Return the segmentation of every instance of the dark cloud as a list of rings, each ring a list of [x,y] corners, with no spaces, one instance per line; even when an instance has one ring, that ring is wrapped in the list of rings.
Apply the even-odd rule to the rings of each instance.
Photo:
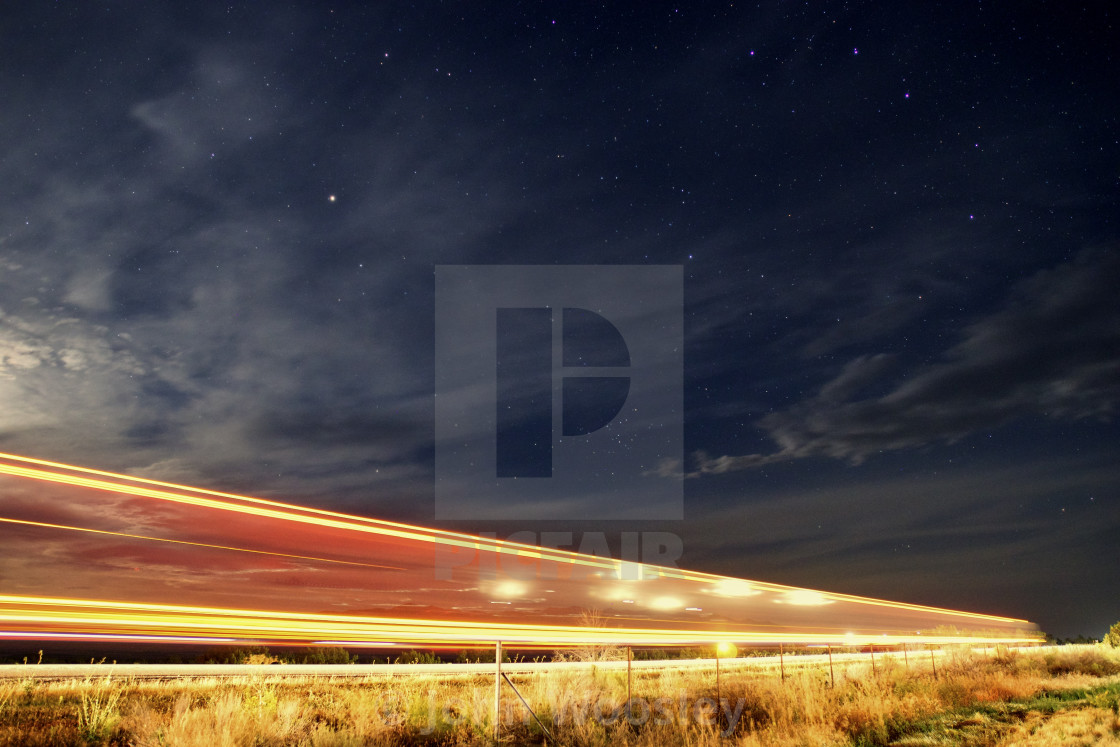
[[[724,473],[792,459],[821,456],[860,462],[877,453],[955,441],[979,430],[997,428],[1015,419],[1038,414],[1061,420],[1113,417],[1120,399],[1120,305],[1116,296],[1120,281],[1120,254],[1112,250],[1087,250],[1068,263],[1040,272],[1016,285],[1002,309],[966,328],[963,341],[947,350],[938,362],[917,369],[880,397],[858,398],[861,388],[881,383],[892,362],[889,355],[855,358],[814,396],[786,410],[765,416],[758,423],[781,448],[775,453],[714,457],[697,453],[697,473]]]
[[[414,457],[410,449],[419,449],[421,444],[429,444],[431,437],[430,428],[421,420],[387,414],[382,416],[332,411],[295,411],[283,413],[264,413],[249,426],[250,435],[265,448],[272,448],[279,444],[297,444],[326,451],[341,447],[364,451],[372,458],[378,454]]]
[[[1094,561],[1120,517],[1120,508],[1114,499],[1120,486],[1107,448],[1080,457],[1050,453],[1019,463],[988,465],[944,462],[913,475],[913,462],[895,458],[889,466],[869,462],[857,470],[838,468],[814,477],[800,476],[795,482],[757,480],[745,487],[741,501],[714,509],[699,505],[684,538],[688,563],[723,570],[746,566],[757,577],[821,588],[834,587],[850,593],[887,597],[904,589],[908,601],[1024,614],[1021,598],[1042,594],[1062,601],[1034,606],[1029,615],[1051,633],[1069,630],[1068,606],[1091,609],[1084,617],[1106,627],[1116,610],[1094,590],[1110,584],[1108,565]],[[765,468],[772,473],[795,474],[795,463]]]

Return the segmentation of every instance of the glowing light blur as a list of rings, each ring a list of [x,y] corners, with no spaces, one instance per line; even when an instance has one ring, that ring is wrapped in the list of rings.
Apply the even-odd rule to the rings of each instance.
[[[331,640],[370,646],[397,644],[437,646],[478,645],[500,640],[506,645],[557,647],[596,644],[684,646],[713,643],[923,643],[1031,641],[1039,638],[1035,627],[1024,620],[825,592],[641,564],[374,519],[0,453],[0,638],[80,638],[177,642],[252,641],[313,644]]]
[[[783,595],[783,598],[775,601],[781,603],[802,606],[821,606],[833,603],[827,596],[819,592],[805,589],[795,589],[787,592]]]

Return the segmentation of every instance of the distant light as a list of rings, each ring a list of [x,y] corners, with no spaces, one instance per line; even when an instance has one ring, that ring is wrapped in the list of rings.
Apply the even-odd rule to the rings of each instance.
[[[718,595],[728,597],[743,597],[755,595],[759,593],[750,582],[745,580],[732,578],[725,578],[717,582],[713,591]]]
[[[328,201],[331,202],[336,202],[336,195],[332,194],[328,196]]]
[[[798,589],[788,591],[784,594],[782,599],[776,601],[787,604],[801,606],[823,606],[831,603],[830,599],[820,592],[810,590]]]
[[[527,586],[522,582],[514,580],[505,580],[495,586],[494,590],[494,594],[503,597],[517,597],[524,596],[527,590]]]

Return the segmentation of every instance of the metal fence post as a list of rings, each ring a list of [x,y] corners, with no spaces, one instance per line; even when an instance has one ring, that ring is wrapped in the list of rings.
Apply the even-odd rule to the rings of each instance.
[[[632,713],[631,675],[631,665],[632,659],[631,646],[627,645],[627,713],[629,719]]]
[[[496,669],[494,691],[494,740],[496,744],[500,741],[500,723],[501,715],[500,710],[502,667],[502,648],[500,640],[496,642],[495,653]]]

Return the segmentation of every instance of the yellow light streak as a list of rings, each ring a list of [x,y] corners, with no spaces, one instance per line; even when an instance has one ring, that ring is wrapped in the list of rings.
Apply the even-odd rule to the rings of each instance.
[[[893,628],[848,636],[847,631],[778,629],[770,625],[745,625],[689,619],[686,628],[671,628],[680,621],[614,617],[613,622],[627,627],[545,625],[497,619],[467,621],[317,614],[151,604],[133,602],[0,595],[0,635],[25,635],[29,630],[43,635],[160,635],[302,642],[329,639],[364,641],[371,645],[384,645],[385,641],[451,645],[501,640],[514,645],[584,645],[588,643],[685,646],[699,643],[784,642],[854,645],[861,643],[1027,642],[1037,638],[1014,630],[994,635],[923,635],[911,631],[912,622],[891,621]],[[801,607],[843,603],[902,611],[950,619],[922,620],[920,626],[948,627],[947,622],[1030,628],[1032,624],[1019,619],[812,590],[665,567],[648,566],[554,549],[373,519],[0,453],[0,473],[16,477],[326,528],[538,561],[584,566],[611,572],[599,582],[630,600],[642,600],[623,584],[687,581],[697,585],[696,593],[709,593],[721,597],[754,597],[765,592],[775,595],[774,601]],[[398,567],[297,555],[0,517],[0,522],[298,559],[404,571]],[[654,595],[647,604],[654,609],[687,609],[674,590]],[[507,598],[525,593],[510,585],[495,590]],[[621,581],[636,576],[650,581]],[[654,623],[646,627],[633,626],[641,622]]]
[[[0,625],[10,628],[19,625],[43,634],[79,632],[92,636],[128,631],[132,635],[157,635],[299,642],[335,639],[373,646],[389,641],[415,644],[450,645],[500,640],[519,646],[565,646],[593,644],[622,644],[652,646],[684,646],[713,643],[784,642],[805,644],[876,645],[974,643],[1027,643],[1039,640],[1030,636],[919,635],[914,633],[851,633],[841,629],[826,633],[760,631],[752,629],[717,631],[593,627],[495,622],[475,622],[233,609],[62,598],[0,595]]]
[[[5,523],[105,535],[207,548],[285,558],[347,565],[379,569],[405,571],[403,567],[343,560],[259,550],[149,536],[41,522],[0,517],[0,523]]]
[[[531,557],[563,561],[582,561],[594,567],[610,569],[618,567],[622,561],[581,555],[553,548],[546,548],[493,538],[485,538],[465,533],[424,527],[290,504],[259,498],[161,481],[0,452],[0,458],[123,481],[174,489],[188,493],[211,496],[298,512],[342,519],[349,525],[353,523],[363,524],[387,530],[400,529],[402,534],[384,533],[409,539],[432,540],[438,538],[450,540],[449,544],[470,549],[489,549],[504,548]],[[108,484],[96,488],[103,490],[138,495],[124,486],[112,487]],[[45,472],[40,475],[24,474],[34,479],[49,480],[52,473]],[[0,462],[0,473],[16,474],[5,466]],[[229,503],[212,506],[232,510]],[[174,500],[169,495],[149,496]]]
[[[121,494],[125,494],[320,526],[458,547],[466,549],[541,559],[610,570],[625,578],[624,569],[633,565],[627,561],[583,555],[562,550],[369,518],[137,477],[0,452],[0,459],[4,459],[106,478],[120,482],[69,475],[42,469],[26,468],[0,462],[0,473],[43,481],[68,484]],[[821,602],[847,602],[1005,623],[1029,624],[1027,620],[808,589],[764,582],[749,581],[755,591],[817,593]],[[656,574],[669,578],[708,582],[712,584],[743,583],[742,579],[660,566],[651,566]]]
[[[386,522],[259,499],[188,488],[189,492],[223,495],[252,505],[201,497],[163,490],[0,463],[0,473],[20,477],[116,493],[157,499],[199,507],[230,511],[262,517],[447,545],[476,550],[484,550],[516,556],[544,557],[544,549],[524,544]],[[549,558],[596,568],[616,569],[622,561],[553,550],[548,553]],[[115,479],[161,485],[165,483],[79,468],[69,468],[88,473],[111,476]],[[324,516],[341,518],[321,518],[305,515],[305,512]],[[14,458],[10,455],[0,453],[1,458]],[[27,461],[41,461],[15,457]],[[166,484],[180,489],[184,487]]]
[[[200,643],[235,643],[236,639],[226,638],[175,636],[145,635],[65,633],[55,632],[51,633],[35,632],[12,632],[0,631],[0,639],[6,638],[19,639],[51,639],[66,640],[70,639],[79,640],[123,640],[143,642]]]

